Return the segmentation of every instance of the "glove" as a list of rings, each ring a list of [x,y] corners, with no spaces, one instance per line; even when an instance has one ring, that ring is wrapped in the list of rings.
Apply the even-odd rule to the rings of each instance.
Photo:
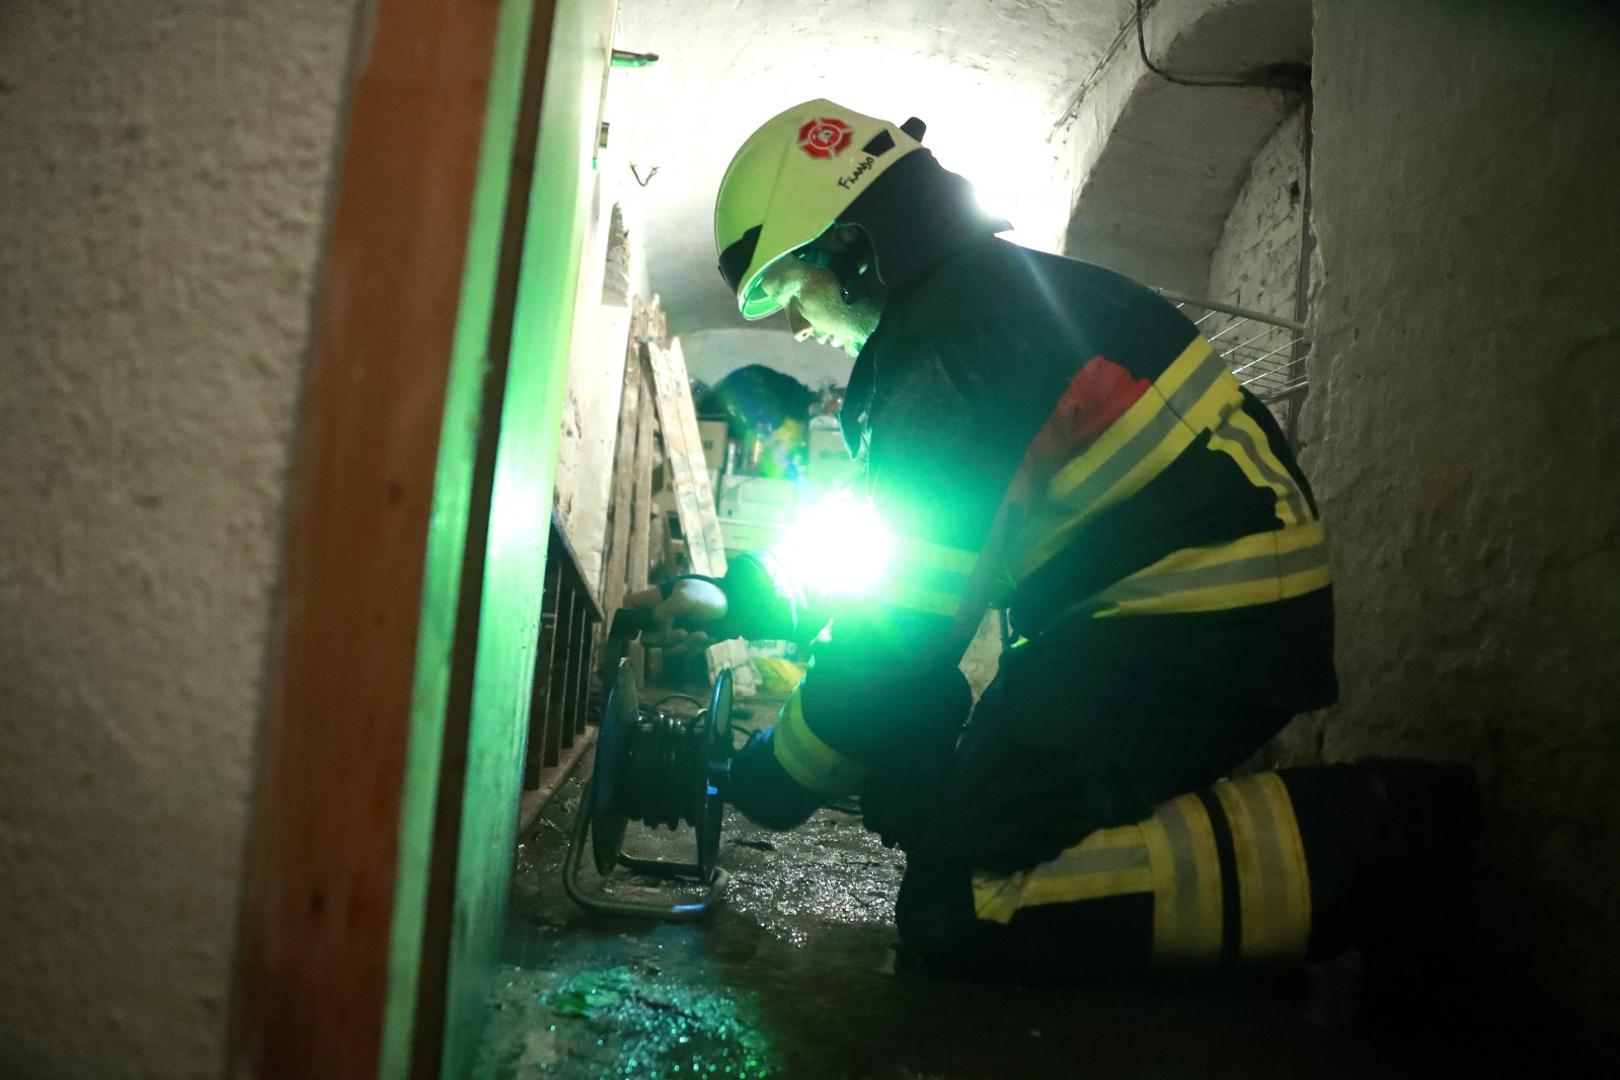
[[[650,588],[628,595],[624,602],[624,608],[651,611],[655,625],[643,635],[646,645],[663,648],[670,658],[701,650],[718,637],[715,632],[726,615],[728,606],[725,593],[710,579],[686,575],[663,587]]]

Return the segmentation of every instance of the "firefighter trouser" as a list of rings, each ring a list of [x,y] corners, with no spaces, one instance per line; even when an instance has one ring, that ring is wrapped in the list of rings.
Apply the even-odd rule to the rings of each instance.
[[[1076,980],[1144,969],[1290,965],[1350,947],[1403,950],[1439,941],[1436,930],[1464,923],[1469,843],[1475,833],[1477,798],[1471,775],[1456,767],[1395,761],[1265,772],[1168,799],[1135,824],[1098,830],[1052,859],[1023,872],[995,872],[945,858],[909,860],[897,908],[898,929],[909,952],[937,971],[1039,980]]]
[[[859,656],[820,661],[768,732],[734,760],[727,798],[751,819],[772,828],[792,828],[828,800],[859,793],[868,826],[915,858],[960,857],[983,869],[1022,870],[1053,857],[1098,828],[1133,823],[1166,798],[1212,783],[1262,746],[1288,720],[1288,715],[1212,689],[1208,679],[1188,675],[1135,641],[1111,651],[1101,642],[1039,641],[1009,652],[964,729],[970,698],[955,664],[909,667],[890,661],[862,667]]]
[[[1222,684],[1176,665],[1173,646],[1157,653],[1135,641],[1122,646],[1100,636],[1079,642],[1040,639],[1004,654],[997,676],[980,700],[956,748],[950,787],[951,815],[938,818],[942,827],[908,846],[918,854],[963,852],[977,867],[1010,871],[1025,869],[1052,858],[1097,829],[1134,823],[1167,798],[1211,784],[1254,753],[1282,728],[1290,717],[1232,689],[1244,676],[1236,672]]]

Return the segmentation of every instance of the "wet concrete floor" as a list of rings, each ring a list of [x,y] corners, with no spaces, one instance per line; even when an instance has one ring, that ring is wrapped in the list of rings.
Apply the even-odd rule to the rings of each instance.
[[[701,925],[594,916],[571,903],[559,883],[568,829],[582,789],[578,777],[564,786],[523,841],[517,863],[511,930],[477,1074],[486,1080],[535,1077],[897,1078],[1040,1077],[1218,1078],[1481,1075],[1438,1067],[1434,1055],[1462,1064],[1441,1045],[1419,1054],[1358,1036],[1329,998],[1343,979],[1303,978],[1255,992],[1022,988],[936,980],[896,966],[892,914],[904,858],[862,830],[857,817],[828,809],[791,834],[765,832],[728,810],[720,860],[733,875],[725,906]],[[690,830],[652,832],[632,823],[626,852],[691,861],[696,851]],[[649,896],[648,882],[618,871],[606,888],[614,896]],[[587,888],[604,887],[585,859]]]

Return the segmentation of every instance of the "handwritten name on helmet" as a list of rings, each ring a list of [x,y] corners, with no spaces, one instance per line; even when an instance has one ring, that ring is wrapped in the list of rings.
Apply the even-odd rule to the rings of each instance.
[[[845,176],[839,177],[837,181],[840,187],[847,189],[852,188],[866,172],[873,168],[876,160],[874,156],[868,155],[858,164],[852,172]]]

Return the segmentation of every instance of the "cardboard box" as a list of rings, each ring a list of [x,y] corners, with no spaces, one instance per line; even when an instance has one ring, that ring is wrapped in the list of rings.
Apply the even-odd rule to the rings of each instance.
[[[698,425],[707,468],[711,470],[718,470],[724,467],[728,437],[728,423],[722,420],[702,420]]]
[[[729,517],[722,517],[719,522],[723,545],[728,555],[768,549],[782,542],[787,534],[788,526],[784,523],[752,521]]]
[[[794,483],[785,479],[731,475],[722,477],[717,499],[717,512],[722,519],[737,518],[769,523],[788,523],[793,520],[797,505],[797,492]]]
[[[736,496],[739,502],[756,505],[793,507],[797,501],[797,495],[794,483],[790,480],[779,478],[747,476],[737,478],[739,482],[736,486]]]

